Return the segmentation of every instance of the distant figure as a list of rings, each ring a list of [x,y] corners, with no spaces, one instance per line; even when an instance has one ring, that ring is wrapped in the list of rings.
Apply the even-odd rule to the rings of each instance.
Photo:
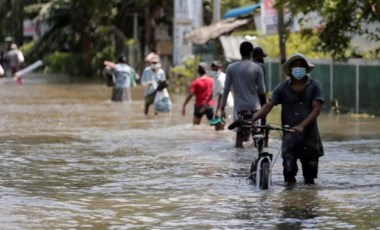
[[[198,64],[197,77],[191,84],[188,95],[185,100],[182,107],[182,115],[185,116],[186,114],[186,105],[190,102],[191,98],[195,95],[194,109],[193,114],[193,125],[199,125],[204,114],[210,122],[214,117],[214,101],[212,98],[213,78],[206,74],[207,72],[207,64],[203,62]]]
[[[214,123],[216,130],[223,130],[224,128],[225,122],[222,118],[220,114],[220,112],[222,101],[223,95],[226,76],[226,75],[222,70],[222,65],[220,61],[216,60],[212,62],[211,67],[211,71],[209,71],[209,74],[213,77],[214,81],[213,88],[213,98],[216,104],[214,114]],[[230,92],[227,99],[227,103],[226,107],[232,110],[233,108],[233,97],[231,92]]]
[[[13,77],[18,70],[20,70],[21,66],[24,61],[24,57],[22,51],[18,49],[17,45],[13,43],[12,45],[11,43],[10,49],[6,55],[6,59],[8,62],[9,68]]]
[[[261,47],[257,46],[255,47],[254,47],[252,55],[253,61],[253,62],[257,64],[262,68],[264,75],[264,80],[266,76],[266,72],[264,63],[264,59],[267,55],[263,50]]]
[[[149,59],[151,63],[150,66],[146,67],[143,71],[141,78],[141,83],[144,87],[145,85],[144,98],[144,103],[145,101],[144,110],[144,114],[148,116],[150,105],[154,104],[155,97],[157,92],[157,88],[160,83],[166,81],[166,76],[164,70],[161,68],[159,56],[156,55]],[[153,113],[157,114],[157,110]]]
[[[132,99],[131,95],[130,88],[135,86],[137,84],[134,82],[135,76],[135,70],[127,64],[127,60],[125,56],[121,55],[122,56],[119,56],[116,64],[113,69],[113,80],[114,84],[112,94],[111,100],[114,101],[131,101]]]
[[[257,64],[262,68],[264,76],[264,82],[267,83],[266,72],[265,66],[264,63],[264,59],[267,55],[263,50],[261,47],[257,46],[255,48],[254,46],[252,57],[253,58],[253,62]],[[264,145],[266,147],[268,147],[268,136],[269,135],[265,134]],[[261,124],[264,125],[266,124],[266,116],[261,119]],[[266,103],[266,101],[262,104],[262,105]]]

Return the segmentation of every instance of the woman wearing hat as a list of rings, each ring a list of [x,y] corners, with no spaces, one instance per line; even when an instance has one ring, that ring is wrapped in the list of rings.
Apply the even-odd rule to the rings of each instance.
[[[314,179],[317,178],[319,157],[324,155],[323,147],[319,133],[317,122],[317,118],[320,113],[322,105],[324,101],[322,92],[320,82],[310,78],[309,74],[315,67],[301,54],[297,53],[292,56],[283,64],[282,69],[289,78],[276,86],[271,97],[268,101],[253,117],[254,121],[267,115],[275,105],[281,104],[282,108],[281,115],[282,125],[288,125],[296,132],[285,132],[283,136],[282,143],[283,171],[285,182],[291,184],[296,183],[296,176],[298,169],[297,160],[300,159],[302,166],[303,175],[305,184],[314,184]]]
[[[157,90],[157,88],[160,82],[162,82],[166,80],[166,76],[164,70],[161,68],[160,59],[158,55],[154,55],[150,60],[151,64],[143,70],[141,81],[142,85],[145,86],[144,95],[144,115],[148,115],[150,105],[154,104],[154,101]],[[157,110],[153,113],[157,114]]]

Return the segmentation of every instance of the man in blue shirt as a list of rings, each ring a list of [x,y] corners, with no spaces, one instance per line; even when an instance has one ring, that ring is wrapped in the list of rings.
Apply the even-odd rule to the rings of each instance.
[[[112,94],[111,100],[114,101],[124,101],[122,100],[130,101],[132,100],[131,96],[131,92],[129,90],[130,87],[134,87],[136,83],[135,84],[134,78],[135,80],[135,72],[133,68],[126,64],[128,62],[127,61],[126,57],[122,55],[118,57],[118,62],[113,68],[113,80],[114,84]]]

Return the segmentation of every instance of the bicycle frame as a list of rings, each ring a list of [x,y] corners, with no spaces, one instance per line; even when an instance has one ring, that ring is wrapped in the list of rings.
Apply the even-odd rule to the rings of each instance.
[[[241,132],[247,137],[252,136],[256,146],[258,154],[258,158],[252,162],[251,167],[249,178],[253,179],[253,181],[257,188],[268,189],[272,184],[272,169],[274,162],[277,158],[277,156],[274,161],[272,161],[273,155],[270,153],[263,151],[264,143],[264,139],[269,136],[270,130],[283,131],[293,132],[295,131],[286,126],[280,127],[274,127],[268,124],[266,125],[255,125],[252,121],[252,119],[244,116],[239,116],[239,119],[228,126],[228,130],[232,130],[239,126]],[[255,134],[251,131],[257,128],[264,130],[264,134]]]

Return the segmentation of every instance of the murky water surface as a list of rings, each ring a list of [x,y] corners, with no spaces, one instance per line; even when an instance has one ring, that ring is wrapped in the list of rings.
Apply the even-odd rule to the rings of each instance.
[[[18,87],[9,81],[1,78],[0,89],[0,129],[0,225],[2,229],[122,229],[134,228],[143,229],[380,229],[380,146],[380,119],[376,117],[322,114],[319,119],[326,155],[320,159],[320,173],[315,186],[304,186],[301,174],[297,176],[298,184],[290,189],[283,184],[281,160],[277,159],[273,171],[273,186],[270,190],[260,191],[246,183],[250,162],[256,154],[249,142],[244,149],[233,149],[234,133],[229,131],[216,132],[205,123],[197,127],[191,126],[192,106],[188,106],[189,115],[181,117],[180,111],[184,95],[172,95],[174,109],[172,114],[143,115],[142,89],[138,88],[133,90],[134,101],[129,103],[112,103],[109,99],[111,92],[106,86],[97,84],[48,84],[43,80],[26,80],[24,85]],[[280,142],[275,134],[270,141],[269,150],[277,155]],[[269,121],[278,123],[278,114],[270,116]]]

